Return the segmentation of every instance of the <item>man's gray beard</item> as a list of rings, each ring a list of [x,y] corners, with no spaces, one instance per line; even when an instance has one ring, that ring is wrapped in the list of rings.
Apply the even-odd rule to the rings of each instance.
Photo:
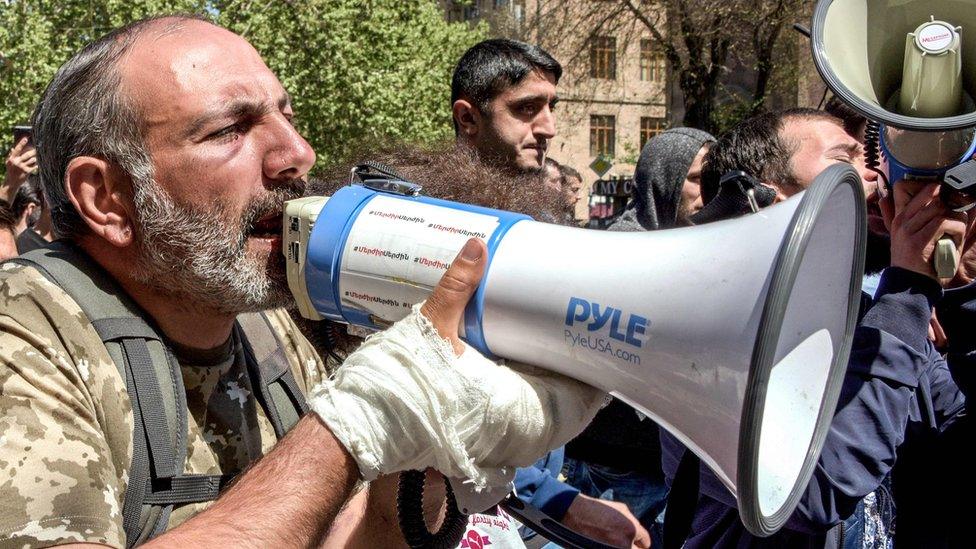
[[[181,300],[183,306],[191,309],[230,315],[285,306],[293,302],[281,264],[277,273],[269,273],[269,265],[274,267],[281,258],[272,257],[266,262],[254,257],[247,257],[247,235],[253,222],[269,212],[281,208],[283,201],[298,196],[289,191],[275,191],[251,203],[235,224],[227,221],[229,217],[224,207],[216,201],[203,208],[192,208],[178,204],[153,181],[136,185],[134,200],[137,212],[136,230],[140,251],[133,273],[135,279],[162,294]]]

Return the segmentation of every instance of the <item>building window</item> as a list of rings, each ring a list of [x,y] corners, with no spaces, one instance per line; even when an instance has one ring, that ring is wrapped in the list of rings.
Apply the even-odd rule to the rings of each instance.
[[[666,75],[666,59],[662,50],[656,46],[653,40],[647,39],[642,39],[640,45],[640,81],[664,82]]]
[[[512,12],[516,21],[522,23],[524,18],[525,8],[525,0],[514,0],[512,4]]]
[[[590,115],[590,156],[596,157],[602,154],[611,157],[615,155],[615,117],[611,115]]]
[[[613,37],[601,36],[596,36],[591,39],[590,48],[590,78],[610,79],[612,80],[616,78],[616,39]]]
[[[643,150],[645,143],[656,135],[667,129],[667,123],[665,119],[648,117],[641,117],[640,122],[640,149]]]

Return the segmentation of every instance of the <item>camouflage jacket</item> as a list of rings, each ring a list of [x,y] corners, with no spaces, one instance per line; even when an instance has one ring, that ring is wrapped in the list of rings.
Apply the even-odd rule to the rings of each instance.
[[[125,538],[121,512],[131,458],[133,416],[125,385],[100,339],[76,303],[33,268],[7,264],[0,273],[0,547],[39,547],[74,542],[98,543],[124,548]],[[273,428],[253,395],[244,364],[241,342],[232,339],[224,347],[189,355],[175,350],[182,369],[189,411],[186,473],[207,474],[237,473],[276,444]],[[283,344],[295,378],[303,391],[322,380],[326,371],[322,361],[283,310],[268,315]],[[191,504],[173,510],[168,527],[173,528],[207,505]]]

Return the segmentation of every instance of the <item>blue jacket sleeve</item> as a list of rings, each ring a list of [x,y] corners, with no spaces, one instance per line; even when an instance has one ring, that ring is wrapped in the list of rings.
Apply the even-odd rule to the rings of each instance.
[[[941,296],[941,289],[936,282],[922,275],[898,268],[889,268],[883,274],[876,301],[864,315],[855,333],[853,347],[838,406],[819,460],[807,490],[786,527],[812,533],[822,532],[850,515],[858,501],[879,486],[894,464],[897,449],[912,429],[938,429],[963,408],[963,399],[948,373],[947,366],[927,338],[931,308]]]
[[[564,457],[564,448],[560,447],[538,461],[530,467],[517,469],[514,484],[519,497],[558,521],[562,520],[572,502],[581,491],[557,479]]]

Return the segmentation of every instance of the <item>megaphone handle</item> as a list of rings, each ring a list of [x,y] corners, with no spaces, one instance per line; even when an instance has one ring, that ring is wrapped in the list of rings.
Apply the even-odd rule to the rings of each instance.
[[[540,510],[520,499],[515,494],[511,494],[500,502],[499,506],[511,515],[543,537],[566,548],[575,549],[620,549],[613,546],[594,540],[564,526]]]
[[[937,241],[933,256],[933,264],[938,278],[945,279],[954,277],[959,265],[959,259],[955,243],[951,238],[943,237]]]

